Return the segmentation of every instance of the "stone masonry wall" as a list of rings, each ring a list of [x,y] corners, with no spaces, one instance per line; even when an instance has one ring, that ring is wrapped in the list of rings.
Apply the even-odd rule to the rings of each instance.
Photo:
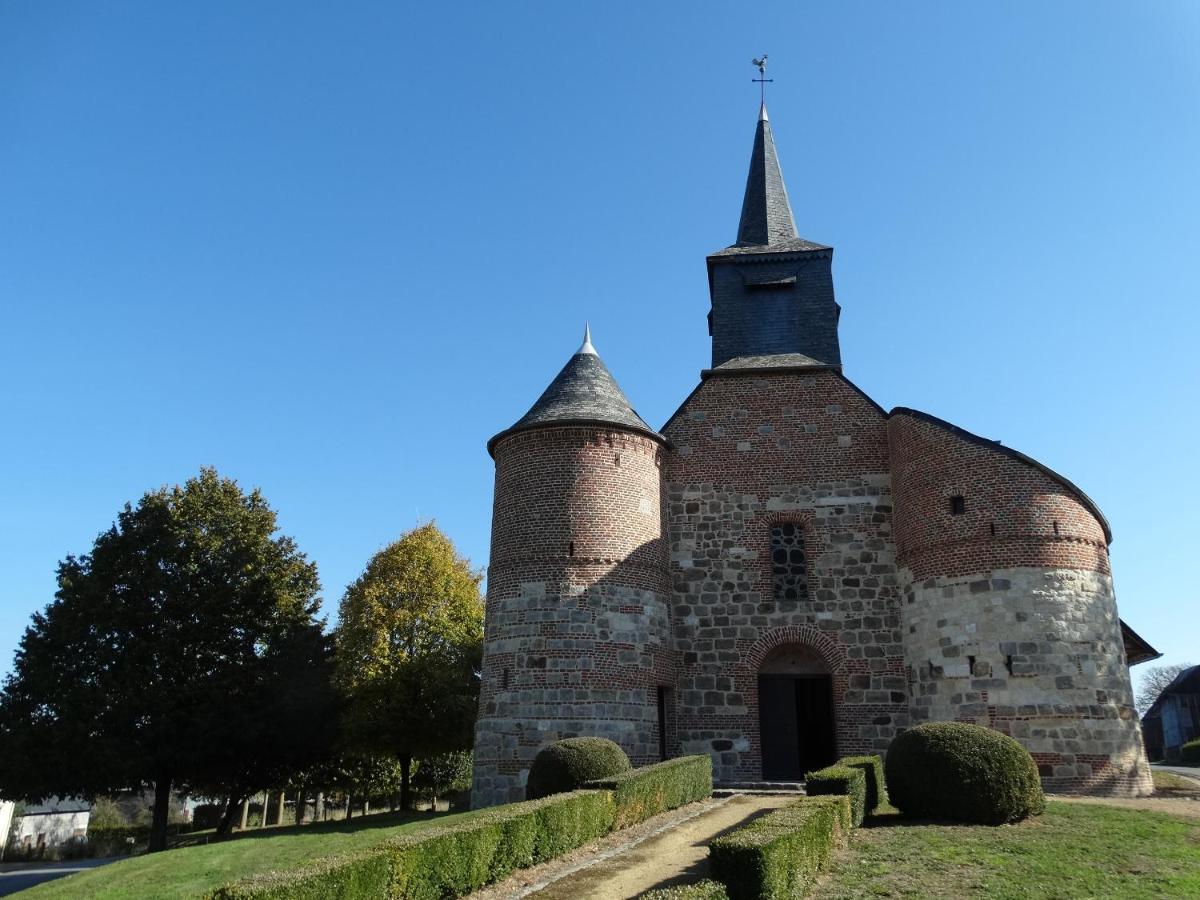
[[[999,568],[979,576],[935,577],[905,587],[904,624],[913,693],[913,721],[950,720],[973,722],[1014,736],[1034,755],[1046,790],[1136,796],[1151,793],[1152,787],[1135,711],[1111,582],[1107,574],[1069,569]]]
[[[472,803],[476,807],[522,799],[529,766],[538,749],[554,739],[581,735],[608,737],[621,745],[637,765],[659,760],[658,687],[674,685],[661,498],[662,444],[646,436],[598,427],[548,427],[517,433],[496,444],[496,487],[486,613],[482,692],[476,731]]]
[[[709,376],[663,429],[672,446],[666,467],[675,643],[678,656],[678,752],[711,754],[719,782],[762,778],[756,675],[772,649],[792,643],[812,649],[833,676],[837,753],[881,752],[908,721],[908,698],[900,620],[901,596],[896,570],[884,414],[852,386],[829,369]],[[770,534],[774,522],[801,522],[808,562],[808,598],[797,602],[773,598]]]

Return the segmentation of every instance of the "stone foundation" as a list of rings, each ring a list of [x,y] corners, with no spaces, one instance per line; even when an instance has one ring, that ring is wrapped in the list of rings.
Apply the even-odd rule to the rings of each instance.
[[[914,722],[949,720],[972,722],[1012,735],[1026,747],[1037,761],[1046,791],[1145,797],[1153,790],[1133,700],[1110,576],[1099,572],[1068,569],[1049,570],[1021,567],[972,576],[929,578],[915,585],[905,569],[903,621]]]

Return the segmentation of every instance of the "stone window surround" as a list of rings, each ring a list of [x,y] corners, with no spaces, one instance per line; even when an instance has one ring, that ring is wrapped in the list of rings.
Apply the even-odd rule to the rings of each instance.
[[[817,530],[814,526],[815,520],[811,510],[800,511],[772,511],[763,517],[762,532],[765,537],[766,552],[762,556],[763,564],[760,570],[761,583],[766,586],[761,596],[771,598],[773,602],[779,602],[774,590],[774,578],[773,547],[771,539],[771,530],[778,525],[792,524],[797,525],[801,531],[806,573],[806,596],[800,600],[787,602],[809,603],[815,595],[814,572],[814,561],[818,559],[823,549]]]

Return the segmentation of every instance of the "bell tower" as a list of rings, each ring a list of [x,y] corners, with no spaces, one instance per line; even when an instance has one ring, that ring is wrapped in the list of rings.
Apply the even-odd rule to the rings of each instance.
[[[778,356],[780,364],[813,365],[841,369],[838,327],[840,308],[834,298],[831,270],[832,248],[799,238],[764,102],[760,107],[736,243],[707,257],[711,304],[708,327],[712,338],[712,367],[747,357]]]

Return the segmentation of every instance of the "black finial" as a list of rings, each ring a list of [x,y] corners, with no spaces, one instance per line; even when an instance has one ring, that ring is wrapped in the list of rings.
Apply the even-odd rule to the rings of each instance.
[[[760,77],[751,80],[753,82],[760,83],[760,104],[765,108],[765,83],[773,83],[773,79],[767,79],[765,75],[768,56],[764,53],[760,58],[752,59],[752,64],[758,68]]]

